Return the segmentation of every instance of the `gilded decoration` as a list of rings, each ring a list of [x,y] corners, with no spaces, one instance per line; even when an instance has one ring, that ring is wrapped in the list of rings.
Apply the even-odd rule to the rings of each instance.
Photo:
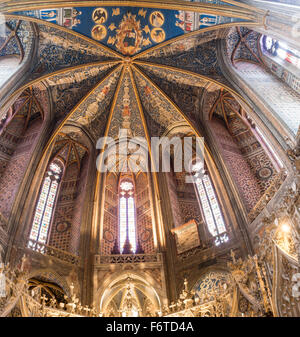
[[[251,23],[256,21],[249,15],[248,19],[244,15],[231,17],[228,13],[223,15],[202,12],[198,13],[191,11],[177,10],[169,9],[129,7],[113,7],[70,7],[17,11],[14,14],[42,20],[46,22],[61,26],[91,38],[104,44],[120,52],[124,55],[134,55],[141,51],[145,50],[166,40],[178,37],[188,33],[214,27],[214,26],[245,22]]]
[[[299,132],[291,134],[269,111],[270,97],[250,96],[243,78],[238,76],[239,64],[250,77],[256,74],[250,66],[263,67],[258,43],[260,38],[255,25],[262,31],[263,11],[254,11],[251,7],[217,0],[203,1],[170,6],[156,2],[149,7],[137,6],[138,0],[125,7],[117,3],[92,5],[88,2],[81,2],[77,5],[57,2],[50,8],[22,8],[22,0],[10,5],[11,14],[7,15],[4,35],[0,37],[0,63],[15,58],[18,69],[6,80],[1,100],[0,139],[0,317],[245,317],[300,316],[300,265]],[[197,184],[186,184],[186,172],[177,172],[175,166],[176,152],[171,149],[171,172],[149,172],[148,167],[154,160],[155,152],[151,147],[151,137],[196,137],[205,137],[205,178],[197,176]],[[123,173],[98,171],[96,165],[108,153],[105,162],[111,168],[127,169]],[[124,134],[137,142],[137,149],[127,149]],[[114,139],[125,154],[112,155]],[[142,148],[150,153],[138,153],[138,164],[132,155]],[[127,190],[120,187],[122,183],[132,186]],[[32,232],[45,235],[35,238]],[[267,78],[273,79],[271,69]],[[194,164],[194,156],[187,165]]]

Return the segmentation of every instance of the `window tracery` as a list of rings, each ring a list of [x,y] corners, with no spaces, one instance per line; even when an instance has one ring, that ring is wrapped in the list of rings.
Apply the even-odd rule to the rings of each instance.
[[[124,246],[126,242],[127,236],[128,234],[128,239],[131,246],[132,252],[135,253],[137,244],[136,243],[136,230],[135,209],[134,190],[134,186],[132,182],[127,180],[123,180],[120,184],[119,210],[119,231],[120,247],[121,253],[128,253],[124,250]]]
[[[288,46],[286,43],[276,40],[269,36],[264,35],[262,38],[262,46],[263,52],[276,57],[293,65],[297,68],[300,69],[300,52]]]
[[[200,201],[200,204],[207,224],[207,228],[210,233],[215,239],[214,243],[217,246],[228,241],[229,239],[226,228],[225,224],[215,192],[210,178],[208,174],[204,173],[201,178],[201,163],[196,163],[191,167],[194,173],[195,183]]]
[[[36,207],[29,239],[35,241],[39,243],[45,244],[47,240],[49,227],[52,217],[55,201],[59,185],[63,171],[62,167],[56,162],[52,162],[49,166],[48,170],[46,174],[43,182],[42,187]],[[29,242],[29,246],[30,248],[34,247],[34,243]]]

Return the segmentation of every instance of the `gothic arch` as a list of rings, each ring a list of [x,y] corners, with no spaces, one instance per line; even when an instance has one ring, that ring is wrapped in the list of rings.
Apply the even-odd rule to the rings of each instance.
[[[126,286],[126,281],[130,278],[134,285],[136,281],[138,289],[145,293],[146,296],[150,296],[151,299],[156,301],[156,306],[157,310],[161,310],[162,306],[164,302],[164,297],[162,294],[161,289],[158,289],[157,285],[157,281],[148,273],[141,272],[140,274],[135,271],[131,270],[126,271],[114,273],[107,277],[98,289],[95,295],[94,299],[96,307],[100,307],[101,311],[110,304],[109,303],[118,292],[122,288]],[[119,283],[121,284],[112,293],[106,294],[107,291],[112,288]],[[150,289],[145,291],[138,285],[140,284],[145,287]]]
[[[27,21],[17,20],[11,20],[7,19],[6,26],[7,34],[3,41],[0,41],[0,64],[2,71],[0,85],[0,97],[1,95],[0,103],[3,103],[14,88],[16,83],[21,82],[28,72],[31,66],[32,58],[35,58],[36,48],[38,42],[36,26],[34,24]],[[14,63],[10,70],[6,69],[6,57],[8,61],[8,57],[15,57],[18,61]],[[5,112],[1,107],[1,118]]]
[[[65,294],[69,296],[70,294],[70,289],[67,281],[66,281],[65,277],[60,274],[52,269],[46,268],[48,269],[35,269],[29,273],[28,278],[29,279],[41,277],[52,282],[57,284],[58,285],[64,290]]]
[[[269,129],[281,144],[283,144],[283,139],[289,139],[292,143],[295,142],[295,136],[297,132],[299,122],[296,115],[294,117],[290,114],[292,110],[296,111],[299,110],[298,104],[300,104],[300,96],[285,84],[280,82],[276,77],[266,66],[263,60],[260,45],[260,39],[261,35],[256,33],[251,41],[251,49],[247,44],[247,51],[251,50],[251,52],[244,53],[245,57],[232,65],[231,55],[232,51],[232,46],[230,43],[232,31],[227,29],[222,35],[223,39],[219,44],[219,48],[218,52],[222,60],[224,73],[228,79],[239,92],[245,97],[249,97],[249,103],[251,101],[252,109],[247,108],[249,115],[251,110],[256,111],[252,115],[256,117],[265,127]],[[265,96],[271,97],[263,90],[268,90],[269,93],[276,92],[277,97],[272,98],[272,100],[267,102]],[[273,83],[274,87],[269,86],[263,87],[258,85],[258,82],[263,83]],[[293,102],[294,107],[285,107],[283,101],[289,102]],[[256,61],[251,60],[252,55],[255,55]],[[277,104],[277,109],[275,106],[273,103]],[[268,126],[272,123],[272,127]]]

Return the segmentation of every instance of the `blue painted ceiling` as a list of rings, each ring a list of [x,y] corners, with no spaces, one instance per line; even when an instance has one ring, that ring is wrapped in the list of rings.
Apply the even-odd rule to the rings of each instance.
[[[243,21],[240,18],[193,12],[175,10],[132,7],[66,7],[64,8],[59,8],[32,10],[17,12],[14,14],[28,16],[36,18],[65,27],[91,38],[122,54],[131,56],[163,42],[186,33],[203,29],[209,27],[226,23]],[[221,1],[209,1],[220,5]]]

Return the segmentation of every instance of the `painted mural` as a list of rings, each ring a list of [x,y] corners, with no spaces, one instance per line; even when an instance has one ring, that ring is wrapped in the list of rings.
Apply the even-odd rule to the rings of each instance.
[[[197,13],[190,11],[184,11],[160,9],[121,7],[68,7],[64,8],[59,8],[35,10],[16,12],[15,14],[33,17],[71,29],[95,40],[125,55],[133,55],[162,42],[189,32],[225,23],[236,22],[242,21],[241,19],[202,13]]]
[[[114,111],[112,118],[108,135],[113,138],[117,138],[119,135],[119,131],[120,127],[123,129],[127,129],[128,133],[128,137],[145,137],[143,126],[140,116],[139,110],[131,81],[130,76],[128,71],[126,71],[119,90]]]
[[[134,71],[134,77],[141,100],[146,121],[148,128],[151,132],[150,136],[161,136],[169,126],[177,122],[183,122],[184,120],[180,114],[174,107],[171,103],[151,82],[136,71]]]

